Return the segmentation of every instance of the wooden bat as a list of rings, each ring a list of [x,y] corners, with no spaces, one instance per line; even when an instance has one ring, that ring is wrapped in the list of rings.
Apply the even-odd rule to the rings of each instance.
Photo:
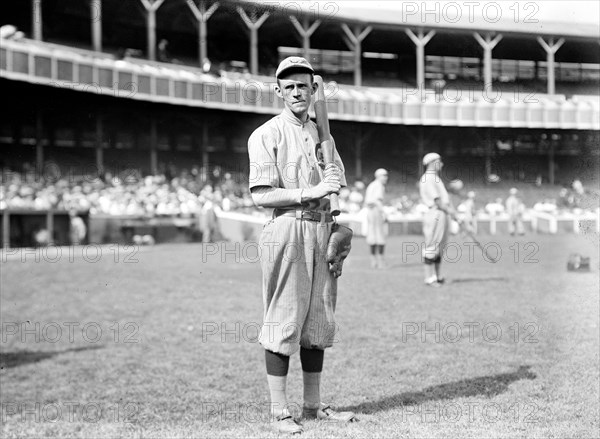
[[[326,165],[334,162],[334,147],[331,139],[329,123],[323,82],[323,78],[319,75],[314,75],[314,80],[318,87],[316,93],[314,103],[314,108],[316,116],[316,121],[320,143],[324,161]],[[340,214],[338,195],[334,193],[330,195],[330,211],[333,216],[336,216]]]
[[[481,249],[482,253],[487,257],[487,259],[493,263],[497,263],[499,261],[494,258],[492,258],[486,250],[484,246],[476,239],[473,233],[468,230],[463,221],[460,221],[455,218],[453,218],[454,220],[458,222],[459,226],[466,235],[474,242],[477,247]]]

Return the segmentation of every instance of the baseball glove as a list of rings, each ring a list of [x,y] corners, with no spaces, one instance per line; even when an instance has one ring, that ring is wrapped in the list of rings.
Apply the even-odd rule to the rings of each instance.
[[[351,247],[351,241],[353,234],[352,229],[335,223],[332,227],[332,231],[328,241],[326,256],[326,259],[329,264],[329,269],[336,279],[341,276],[343,263],[350,251]]]

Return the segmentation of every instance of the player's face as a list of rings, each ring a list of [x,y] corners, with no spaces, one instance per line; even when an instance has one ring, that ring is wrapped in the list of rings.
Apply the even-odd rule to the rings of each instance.
[[[311,102],[313,93],[316,91],[316,85],[312,80],[312,75],[308,73],[293,73],[279,80],[276,89],[277,95],[283,99],[285,107],[287,108],[298,117],[303,119],[307,112]]]

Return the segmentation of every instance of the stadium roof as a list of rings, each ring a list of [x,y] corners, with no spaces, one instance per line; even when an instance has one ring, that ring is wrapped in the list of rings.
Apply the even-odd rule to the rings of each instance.
[[[343,2],[280,2],[245,0],[237,0],[232,3],[253,4],[260,10],[269,10],[289,15],[300,11],[307,16],[330,20],[389,28],[418,28],[440,30],[459,33],[468,33],[476,31],[520,35],[530,35],[600,39],[600,24],[568,21],[551,21],[538,18],[534,9],[524,9],[525,5],[520,5],[519,16],[515,15],[515,10],[511,9],[511,2],[450,2],[446,3],[434,2],[393,2],[371,2],[378,7],[369,7],[367,1],[356,2],[356,6],[349,7]],[[568,10],[568,2],[565,2],[565,9]],[[469,9],[469,3],[476,4]],[[501,5],[497,10],[495,5]]]

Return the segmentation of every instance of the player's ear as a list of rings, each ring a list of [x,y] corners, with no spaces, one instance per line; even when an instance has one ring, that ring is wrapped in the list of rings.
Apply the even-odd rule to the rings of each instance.
[[[312,89],[311,95],[314,95],[316,92],[318,88],[318,84],[314,81],[314,77],[313,76]]]
[[[282,90],[281,89],[278,83],[274,88],[275,92],[278,97],[283,98]]]

